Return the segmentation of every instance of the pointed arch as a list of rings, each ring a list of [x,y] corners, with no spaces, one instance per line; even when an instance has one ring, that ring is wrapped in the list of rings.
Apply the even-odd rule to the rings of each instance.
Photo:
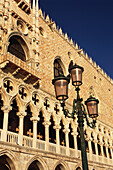
[[[61,59],[61,57],[57,56],[54,61],[53,66],[54,64],[54,69],[53,67],[54,71],[54,77],[56,77],[60,75],[60,74],[65,75],[66,73],[66,71],[63,63]]]
[[[69,166],[66,164],[67,163],[61,160],[60,160],[54,165],[54,169],[57,170],[70,170]]]
[[[9,102],[9,98],[4,88],[3,89],[2,87],[0,92],[3,102],[4,105],[10,105]]]
[[[16,166],[18,163],[18,161],[15,154],[10,151],[5,149],[5,150],[0,151],[0,170],[2,165],[3,168],[4,166],[4,162],[6,165],[6,169],[6,170],[10,170],[8,169],[7,168],[8,167],[10,167],[10,169],[16,170]]]
[[[6,44],[10,44],[6,47],[6,52],[9,52],[22,60],[25,61],[29,60],[31,57],[29,56],[32,56],[30,50],[29,50],[30,48],[26,40],[23,35],[19,32],[14,32],[10,34],[7,40],[9,42]],[[18,45],[20,47],[19,49],[21,48],[20,52],[18,54],[20,54],[20,55],[17,55],[18,49]],[[16,39],[16,43],[15,41]],[[21,57],[20,56],[21,54]]]
[[[38,170],[38,169],[39,168],[39,170],[45,170],[45,169],[48,170],[50,169],[48,168],[47,164],[43,158],[36,155],[37,156],[35,156],[31,159],[29,160],[26,166],[25,170],[30,170],[30,165],[32,168],[33,163],[38,167],[36,170]],[[32,169],[31,168],[31,170],[32,170]]]

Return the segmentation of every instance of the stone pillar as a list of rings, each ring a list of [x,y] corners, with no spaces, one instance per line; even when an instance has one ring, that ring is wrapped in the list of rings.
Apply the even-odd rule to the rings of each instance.
[[[101,152],[102,156],[104,156],[103,147],[103,142],[98,143],[100,144]]]
[[[21,111],[22,112],[18,112],[17,114],[19,117],[19,145],[23,145],[23,129],[24,127],[23,122],[25,114],[25,112]]]
[[[52,123],[48,121],[46,121],[43,123],[45,127],[45,135],[46,147],[47,152],[49,149],[49,125]]]
[[[66,129],[63,130],[63,131],[65,134],[66,147],[67,148],[66,151],[66,155],[69,155],[69,134],[70,130],[66,128]]]
[[[105,145],[107,158],[109,159],[108,146],[107,142]]]
[[[111,158],[112,160],[113,158],[113,147],[111,146],[110,146]]]
[[[55,128],[53,129],[56,129],[56,144],[57,146],[56,151],[58,153],[60,153],[60,142],[59,131],[61,127],[62,126],[57,125],[53,127]]]
[[[39,121],[39,118],[37,117],[33,117],[29,120],[33,121],[33,148],[36,148],[37,136],[37,121]]]
[[[94,139],[95,147],[95,148],[96,155],[100,155],[98,153],[98,145],[97,147],[98,140]]]
[[[88,143],[89,153],[92,154],[92,149],[91,142],[91,138],[89,138],[91,137],[87,138]]]
[[[72,133],[74,140],[74,149],[77,150],[78,150],[77,145],[77,138],[78,132],[72,132]]]
[[[8,117],[10,110],[11,112],[12,107],[10,106],[6,106],[6,105],[2,107],[2,109],[4,113],[3,126],[2,139],[4,141],[6,141],[7,137],[8,123]]]

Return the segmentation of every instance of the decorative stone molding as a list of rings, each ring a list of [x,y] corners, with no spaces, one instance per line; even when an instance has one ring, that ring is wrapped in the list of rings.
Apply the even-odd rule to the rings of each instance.
[[[7,113],[13,109],[11,108],[13,107],[9,106],[6,105],[2,107],[2,109],[4,112],[4,113],[8,112]]]

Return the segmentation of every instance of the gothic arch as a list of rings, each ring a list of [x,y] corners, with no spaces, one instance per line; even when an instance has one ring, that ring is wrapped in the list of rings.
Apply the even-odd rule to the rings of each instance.
[[[80,162],[75,166],[74,170],[82,170],[82,164]]]
[[[61,160],[59,160],[54,166],[53,170],[57,170],[56,169],[58,165],[61,169],[62,170],[70,170],[69,166],[63,161]]]
[[[11,99],[10,104],[10,106],[12,102],[15,98],[16,99],[18,108],[20,113],[20,111],[24,111],[26,107],[20,98],[19,94],[16,95]]]
[[[53,66],[54,72],[54,78],[55,76],[55,62],[58,62],[60,67],[61,67],[61,71],[62,70],[64,75],[67,75],[66,72],[67,74],[66,69],[63,63],[64,63],[61,58],[60,56],[56,56],[53,63],[54,67]]]
[[[17,40],[18,42],[19,43],[20,43],[23,50],[25,54],[25,58],[24,61],[26,61],[30,59],[31,57],[29,56],[32,56],[30,50],[28,49],[30,49],[29,45],[26,40],[25,38],[21,33],[17,32],[15,32],[11,33],[8,37],[7,42],[6,44],[7,44],[5,52],[6,54],[8,52],[8,48],[10,43],[10,40],[13,38]]]
[[[9,102],[9,98],[7,94],[6,93],[5,89],[2,87],[0,93],[3,101],[3,105],[10,105]]]
[[[16,170],[16,165],[18,164],[17,160],[17,156],[16,158],[15,154],[8,150],[4,150],[0,151],[0,158],[5,160],[6,158],[6,160],[9,165],[11,169]]]
[[[46,170],[44,169],[49,170],[48,166],[43,158],[36,155],[37,156],[35,156],[31,159],[29,161],[26,166],[25,170],[30,170],[28,169],[31,164],[36,161],[37,161],[38,165],[41,170]]]

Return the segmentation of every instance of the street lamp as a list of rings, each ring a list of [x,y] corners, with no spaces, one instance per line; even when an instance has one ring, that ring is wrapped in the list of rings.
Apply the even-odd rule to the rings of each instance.
[[[81,151],[81,153],[83,170],[88,170],[88,164],[87,157],[85,140],[84,133],[84,118],[86,118],[87,125],[91,127],[91,128],[95,128],[96,123],[96,119],[98,116],[98,103],[99,103],[98,99],[97,99],[91,95],[90,96],[85,102],[86,108],[87,106],[88,114],[87,116],[87,114],[85,108],[85,107],[82,103],[83,99],[79,97],[81,96],[79,94],[80,88],[78,87],[82,85],[82,74],[84,70],[83,67],[80,66],[76,64],[75,65],[71,65],[71,66],[69,69],[70,76],[66,77],[63,75],[62,74],[56,77],[52,80],[52,83],[54,86],[55,87],[56,99],[59,100],[63,109],[65,116],[70,117],[74,119],[75,117],[75,113],[77,114],[78,118],[78,126],[80,130]],[[69,99],[68,98],[68,85],[70,81],[70,78],[72,78],[72,85],[75,86],[75,90],[77,93],[77,98],[73,100],[73,108],[72,113],[69,113],[69,111],[63,107],[65,107],[65,100]],[[92,118],[92,122],[89,122],[88,115],[89,115],[90,118]]]

